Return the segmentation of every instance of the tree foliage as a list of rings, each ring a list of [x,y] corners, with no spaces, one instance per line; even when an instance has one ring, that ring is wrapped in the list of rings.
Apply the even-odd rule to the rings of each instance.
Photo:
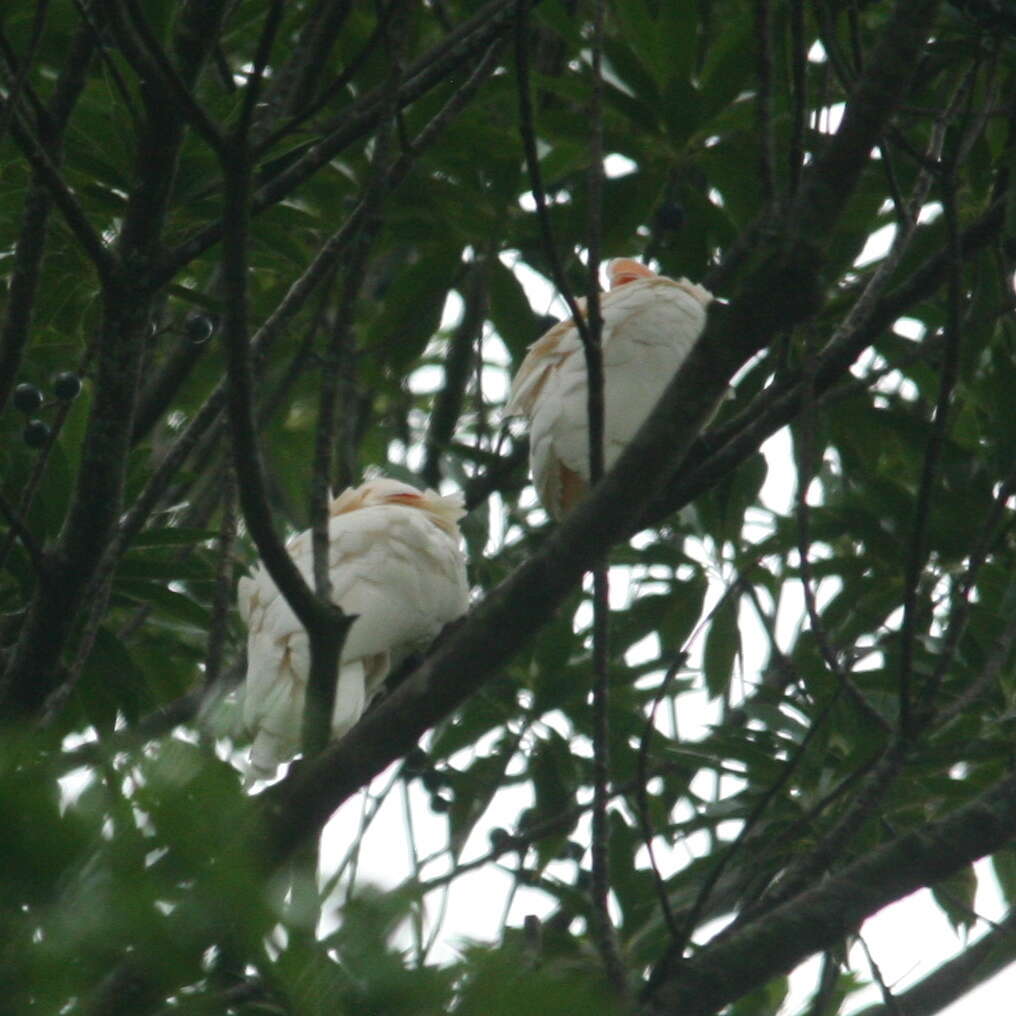
[[[985,930],[974,911],[974,861],[990,855],[1006,901],[1013,900],[1015,636],[1013,259],[1016,254],[1016,17],[1007,3],[593,0],[443,0],[365,4],[304,0],[39,0],[5,9],[0,27],[0,267],[5,283],[0,334],[0,800],[4,817],[1,997],[17,1013],[776,1013],[793,969],[818,952],[826,960],[807,1013],[845,1012],[878,967],[850,969],[848,948],[866,918],[924,885],[972,945],[871,1012],[934,1013],[1016,957],[1012,918]],[[357,482],[368,469],[465,493],[473,609],[425,654],[408,661],[358,727],[256,795],[241,786],[245,735],[235,720],[244,637],[233,607],[237,574],[260,555],[312,636],[312,684],[333,673],[342,629],[332,608],[287,565],[284,537],[321,521],[328,490]],[[562,525],[550,525],[526,484],[524,435],[499,418],[508,376],[548,322],[547,280],[580,297],[600,256],[637,255],[715,292],[706,334],[624,456]],[[398,885],[379,888],[355,877],[358,840],[322,860],[323,889],[309,875],[309,850],[333,811],[387,770],[387,789],[364,796],[364,830],[383,793],[406,793],[445,817],[443,849]],[[592,617],[582,575],[610,555],[608,799],[604,841],[614,934],[595,934],[587,818],[595,782]],[[443,887],[494,864],[544,905],[544,916],[435,960],[427,947]]]

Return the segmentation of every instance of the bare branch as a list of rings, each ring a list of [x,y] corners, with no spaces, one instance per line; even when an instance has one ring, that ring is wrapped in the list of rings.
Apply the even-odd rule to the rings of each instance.
[[[516,652],[606,548],[634,530],[664,477],[676,468],[734,372],[778,331],[807,318],[818,306],[815,250],[805,234],[794,229],[795,243],[773,238],[759,248],[728,306],[717,305],[711,312],[705,333],[614,467],[525,564],[495,590],[380,708],[365,716],[341,743],[330,746],[313,765],[281,782],[271,797],[274,856],[283,857],[325,820],[340,802],[393,759],[408,750],[431,724],[451,711]],[[856,111],[847,113],[840,131],[803,186],[790,213],[792,223],[809,208],[832,229],[895,102],[904,92],[908,74],[900,69],[923,44],[936,5],[929,0],[906,5],[908,18],[897,8],[878,45],[893,54],[855,94]],[[841,169],[836,196],[826,192]]]
[[[833,946],[871,914],[924,885],[933,884],[1008,843],[1016,833],[1016,777],[1010,776],[950,815],[905,833],[807,890],[799,898],[768,913],[722,941],[705,946],[654,994],[652,1013],[708,1016],[780,972],[787,972],[814,952]]]
[[[896,1000],[899,1011],[909,1016],[933,1016],[1016,961],[1016,912],[1010,912],[1003,921],[954,958],[946,962],[907,990],[897,993]],[[866,1007],[855,1016],[893,1016],[892,1009],[883,1004]]]

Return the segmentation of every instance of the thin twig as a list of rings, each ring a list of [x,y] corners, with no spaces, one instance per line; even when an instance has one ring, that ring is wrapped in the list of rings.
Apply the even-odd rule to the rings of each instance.
[[[646,847],[652,869],[657,897],[665,923],[673,940],[680,940],[681,933],[672,909],[665,881],[659,868],[653,843],[656,834],[653,828],[648,796],[648,759],[658,706],[669,693],[670,685],[687,659],[687,653],[683,651],[678,653],[665,674],[649,711],[640,741],[636,761],[636,786],[635,791],[643,842]]]
[[[204,686],[208,688],[218,680],[221,669],[233,592],[234,550],[237,528],[236,500],[237,496],[235,470],[231,461],[227,458],[224,469],[224,487],[222,501],[222,514],[217,546],[218,559],[215,589],[205,659]]]
[[[609,982],[620,995],[625,993],[627,977],[609,911],[610,874],[609,865],[608,786],[610,773],[609,734],[609,564],[602,559],[593,566],[593,628],[592,635],[593,709],[592,721],[594,796],[591,837],[591,890],[595,933]],[[587,177],[587,208],[586,237],[587,257],[586,308],[588,331],[580,328],[587,378],[587,408],[590,486],[597,485],[605,469],[604,427],[605,419],[602,337],[603,321],[600,308],[599,275],[602,226],[603,161],[602,58],[605,12],[605,0],[594,0],[592,22],[590,108],[590,165]]]
[[[149,476],[147,483],[121,522],[118,539],[125,545],[141,529],[177,473],[227,405],[228,383],[220,382],[207,398]],[[262,361],[289,320],[296,315],[319,284],[326,280],[360,227],[364,210],[361,202],[339,229],[327,239],[303,274],[291,285],[285,296],[268,318],[250,338],[251,360]],[[480,86],[495,69],[500,43],[491,46],[467,81],[423,128],[414,140],[411,153],[401,154],[389,175],[388,186],[391,190],[406,177],[418,157],[437,140],[443,130],[475,95]]]
[[[893,739],[885,750],[877,754],[874,764],[870,761],[863,764],[860,771],[868,771],[868,777],[854,798],[845,807],[843,813],[809,853],[788,868],[781,879],[769,893],[763,895],[757,906],[744,908],[738,918],[738,924],[746,923],[792,899],[811,885],[823,873],[829,869],[834,859],[846,851],[860,827],[874,812],[903,768],[906,760],[905,746],[897,739]]]
[[[518,85],[519,128],[540,229],[543,249],[557,290],[565,302],[585,349],[590,345],[589,326],[569,286],[558,256],[547,206],[535,136],[529,78],[529,55],[528,14],[529,0],[516,0],[515,50]]]
[[[221,132],[201,107],[175,69],[158,40],[151,31],[137,0],[124,0],[131,19],[131,26],[140,38],[141,47],[135,45],[125,24],[116,15],[112,23],[120,29],[118,36],[124,55],[133,63],[135,71],[148,83],[161,85],[164,94],[159,101],[172,103],[175,107],[214,150],[219,151],[224,143]],[[111,4],[111,9],[118,14],[118,4]]]
[[[0,512],[6,519],[12,534],[16,536],[21,542],[30,559],[37,576],[42,577],[46,570],[45,556],[42,549],[15,509],[9,504],[4,496],[0,492]]]
[[[895,996],[901,1009],[908,1016],[933,1016],[977,986],[1012,964],[1016,950],[1016,911],[1011,910],[997,926],[960,954],[942,964],[921,980]],[[873,1005],[859,1012],[855,1016],[893,1016],[885,1005]]]
[[[890,1016],[906,1016],[884,978],[881,969],[877,963],[863,935],[859,934],[857,937],[864,953],[873,978],[879,987],[883,1002]]]
[[[115,61],[111,58],[101,30],[94,20],[91,12],[82,0],[73,0],[74,4],[83,23],[89,32],[104,64],[113,82],[113,86],[121,98],[135,128],[141,123],[141,116],[135,105],[129,89]]]
[[[20,101],[22,92],[25,87],[44,30],[49,0],[36,0],[34,15],[27,50],[19,70],[12,67],[15,77],[9,88],[3,107],[0,111],[0,142],[2,142],[10,121]]]
[[[464,308],[462,318],[450,337],[444,364],[444,383],[440,392],[435,396],[424,443],[425,457],[421,475],[429,486],[437,488],[442,474],[442,458],[452,437],[461,412],[466,389],[469,382],[474,344],[482,332],[487,308],[487,256],[480,256],[469,268],[465,281],[461,286]],[[477,394],[482,397],[482,390],[477,385]]]
[[[748,815],[735,838],[720,855],[716,863],[711,867],[685,920],[681,934],[670,944],[660,963],[654,968],[653,976],[648,987],[666,975],[673,961],[680,958],[705,912],[707,903],[719,880],[729,864],[733,860],[776,796],[782,792],[804,758],[812,740],[824,726],[837,703],[842,690],[841,685],[833,693],[814,718],[806,733],[794,751],[786,760],[777,779],[766,789]]]
[[[407,105],[447,79],[452,70],[465,62],[471,65],[476,53],[486,51],[486,55],[461,89],[450,96],[446,107],[460,108],[493,69],[487,58],[500,47],[500,37],[508,28],[516,0],[492,0],[408,69],[400,95],[400,106]],[[376,89],[343,111],[339,122],[326,128],[324,137],[313,144],[295,162],[283,161],[253,195],[250,213],[257,214],[275,205],[348,146],[376,129],[382,103],[381,91]],[[152,282],[154,286],[162,286],[194,259],[222,238],[222,223],[214,223],[199,231],[170,252],[154,272]]]
[[[223,248],[223,277],[226,296],[223,333],[228,353],[229,409],[240,500],[250,534],[272,579],[301,621],[310,628],[319,614],[320,604],[274,530],[253,416],[253,380],[249,352],[246,303],[247,283],[247,229],[250,168],[245,146],[241,143],[230,145],[222,163],[227,184],[224,218],[227,226]]]
[[[760,146],[759,159],[760,184],[764,202],[771,205],[775,195],[774,169],[775,165],[775,145],[772,116],[772,22],[770,0],[755,0],[756,72],[756,88],[755,107],[758,137]]]
[[[113,258],[103,241],[91,224],[73,193],[48,155],[30,129],[23,124],[19,113],[15,109],[10,121],[10,133],[38,179],[47,189],[53,202],[60,211],[69,229],[74,235],[86,256],[92,261],[100,281],[106,286],[114,272]]]
[[[65,403],[60,405],[54,418],[46,444],[37,453],[37,457],[32,471],[23,487],[17,508],[13,510],[15,516],[20,519],[29,518],[30,511],[47,466],[52,449],[70,409],[70,403]],[[0,572],[4,569],[15,540],[18,535],[16,530],[12,525],[6,539],[0,549]]]
[[[402,18],[396,18],[397,24],[385,24],[389,63],[385,89],[386,105],[378,128],[364,192],[359,204],[361,225],[353,240],[353,249],[344,268],[342,291],[322,375],[314,453],[310,506],[314,584],[317,596],[331,602],[331,579],[329,565],[329,508],[330,486],[335,440],[335,414],[342,352],[347,345],[369,251],[380,226],[381,200],[386,191],[394,119],[402,73],[399,45],[396,41],[402,27]],[[308,681],[303,724],[302,742],[306,753],[314,754],[329,740],[337,686],[334,674],[323,668],[313,668]],[[333,609],[350,623],[338,606]]]
[[[792,197],[797,191],[803,166],[803,150],[808,101],[806,82],[807,55],[804,34],[804,17],[803,0],[790,0],[790,42],[792,95],[793,107],[790,139],[788,149],[789,153],[788,172],[788,194]]]
[[[23,354],[31,332],[43,256],[49,234],[48,225],[52,206],[47,187],[34,178],[28,187],[8,278],[6,298],[0,335],[0,413],[5,405],[16,380]],[[39,116],[39,125],[47,140],[50,157],[57,169],[62,165],[63,138],[67,123],[84,86],[94,47],[88,30],[79,30],[72,40],[47,111]]]
[[[797,526],[797,544],[802,592],[810,628],[825,664],[865,720],[884,731],[890,729],[887,721],[871,704],[858,687],[842,664],[830,641],[817,604],[816,590],[810,557],[810,506],[807,500],[807,492],[816,471],[814,440],[817,407],[814,385],[814,358],[810,358],[804,365],[801,387],[802,406],[800,434],[798,438],[800,446],[800,473],[795,494],[795,515]]]
[[[968,564],[960,580],[958,595],[951,609],[941,647],[938,662],[929,682],[929,700],[934,700],[934,690],[939,687],[953,661],[960,639],[966,628],[972,595],[980,569],[986,561],[990,548],[999,537],[1008,502],[1016,487],[1016,469],[1001,484],[992,505],[992,509],[981,525],[978,540],[968,557]],[[938,719],[944,722],[954,711],[954,707],[938,713]],[[964,691],[960,701],[966,701],[968,693],[973,690],[972,686]]]
[[[904,577],[903,617],[900,630],[899,698],[899,730],[902,737],[910,737],[914,731],[914,706],[922,707],[927,693],[932,690],[926,685],[920,689],[920,701],[914,703],[912,685],[913,657],[918,626],[918,594],[920,579],[927,553],[927,529],[931,505],[931,497],[946,436],[952,394],[958,377],[960,335],[961,291],[961,251],[956,217],[953,166],[944,168],[941,184],[943,205],[946,219],[950,265],[948,280],[944,354],[938,395],[932,423],[932,430],[927,443],[916,500]]]
[[[815,992],[809,1009],[805,1016],[832,1016],[832,1008],[839,1000],[837,989],[839,982],[839,961],[832,951],[827,950],[823,956],[822,967]]]
[[[280,25],[285,5],[284,0],[272,0],[262,28],[251,72],[246,83],[240,115],[234,130],[234,137],[246,139],[250,131],[255,108],[263,86],[265,70],[268,64],[273,44]],[[130,0],[135,4],[137,0]]]

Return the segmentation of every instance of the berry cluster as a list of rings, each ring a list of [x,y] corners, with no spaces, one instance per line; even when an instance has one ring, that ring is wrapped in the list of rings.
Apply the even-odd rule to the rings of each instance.
[[[22,431],[22,437],[26,445],[32,448],[43,448],[50,438],[51,428],[46,422],[32,415],[45,406],[43,392],[35,385],[30,383],[19,383],[14,390],[12,401],[16,409],[27,416],[31,416]],[[57,373],[51,380],[51,389],[56,399],[62,402],[71,402],[81,392],[81,381],[79,375],[71,370]]]

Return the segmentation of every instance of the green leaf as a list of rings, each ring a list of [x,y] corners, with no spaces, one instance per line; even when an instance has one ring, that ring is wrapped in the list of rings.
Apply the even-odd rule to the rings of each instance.
[[[954,929],[961,929],[965,932],[969,931],[978,920],[974,907],[978,881],[973,865],[968,865],[931,887],[935,901],[946,916]]]
[[[528,345],[539,337],[540,329],[525,292],[513,272],[495,258],[488,265],[488,280],[490,303],[490,316],[495,328],[507,346],[515,362],[519,363],[525,355]]]
[[[741,652],[740,634],[738,628],[739,595],[726,595],[715,610],[706,638],[704,654],[704,676],[707,689],[713,698],[725,694],[731,678],[734,662]]]

